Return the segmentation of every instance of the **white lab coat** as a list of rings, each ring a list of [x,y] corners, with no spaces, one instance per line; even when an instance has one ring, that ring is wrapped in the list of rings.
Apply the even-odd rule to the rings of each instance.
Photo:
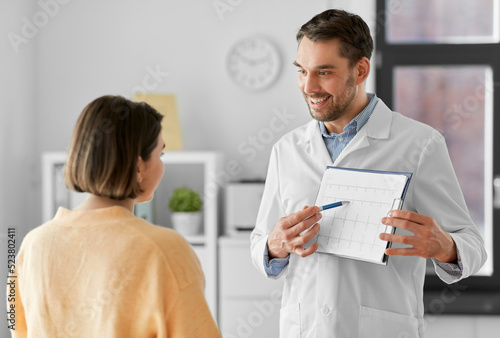
[[[463,265],[462,277],[452,277],[435,264],[435,269],[440,278],[447,283],[453,283],[478,271],[487,258],[481,237],[469,216],[466,205],[452,166],[444,139],[437,131],[428,126],[391,111],[380,99],[369,120],[333,163],[321,135],[317,121],[313,120],[285,135],[273,147],[269,165],[265,188],[254,231],[251,236],[252,263],[265,275],[263,256],[268,235],[280,218],[300,210],[306,205],[314,205],[323,173],[327,165],[378,170],[413,172],[413,175],[403,208],[433,217],[455,240]],[[316,253],[306,258],[291,254],[289,264],[278,278],[285,278],[280,316],[280,337],[286,338],[303,337],[337,337],[402,338],[423,337],[423,289],[425,270],[425,259],[416,257],[391,256],[387,266],[358,261],[321,253]],[[396,233],[404,233],[399,228]]]

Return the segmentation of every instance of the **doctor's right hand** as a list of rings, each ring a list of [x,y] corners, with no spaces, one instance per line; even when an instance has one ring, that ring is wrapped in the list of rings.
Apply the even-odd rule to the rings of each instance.
[[[308,243],[320,230],[320,226],[317,222],[321,219],[322,216],[317,206],[308,207],[306,206],[300,211],[289,215],[280,219],[269,235],[267,242],[270,259],[275,258],[286,258],[290,253],[294,253],[302,257],[306,257],[315,252],[319,248],[316,242],[308,248],[304,249],[304,245]],[[309,228],[309,231],[302,235],[300,234]]]

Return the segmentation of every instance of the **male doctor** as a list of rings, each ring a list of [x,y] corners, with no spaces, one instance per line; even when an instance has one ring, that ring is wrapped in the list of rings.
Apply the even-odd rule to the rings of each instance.
[[[478,271],[486,259],[483,242],[469,215],[442,136],[434,129],[390,110],[378,97],[365,91],[365,81],[369,73],[373,42],[367,25],[359,16],[340,10],[326,10],[303,25],[297,34],[298,50],[295,64],[298,69],[298,84],[308,105],[313,120],[287,134],[273,146],[264,193],[251,241],[252,260],[255,266],[269,278],[285,278],[280,316],[280,336],[284,338],[303,337],[370,337],[410,338],[423,336],[423,288],[425,273],[425,258],[432,258],[437,275],[446,283],[456,282]],[[403,171],[413,173],[403,210],[394,210],[381,222],[397,228],[396,234],[380,234],[381,240],[404,244],[385,250],[390,257],[387,266],[359,261],[316,252],[318,245],[308,243],[318,232],[321,215],[314,204],[325,167],[332,166],[391,171]],[[299,234],[312,227],[305,235]]]

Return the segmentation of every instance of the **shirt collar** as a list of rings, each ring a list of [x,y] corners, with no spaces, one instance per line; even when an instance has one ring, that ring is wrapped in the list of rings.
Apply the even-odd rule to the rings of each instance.
[[[354,128],[356,129],[356,133],[365,125],[372,113],[378,101],[376,94],[372,93],[367,93],[367,95],[370,100],[369,104],[352,120],[344,127],[344,132]],[[322,133],[323,137],[335,137],[340,134],[333,133],[329,133],[324,125],[324,123],[319,121],[319,125],[321,133]]]

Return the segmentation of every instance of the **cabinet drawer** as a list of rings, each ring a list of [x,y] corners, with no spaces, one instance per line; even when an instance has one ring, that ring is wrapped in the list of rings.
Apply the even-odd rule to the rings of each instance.
[[[284,279],[277,280],[268,278],[259,272],[255,266],[251,263],[250,246],[250,241],[224,239],[219,242],[219,265],[220,287],[220,294],[222,298],[229,297],[243,297],[262,298],[267,299],[277,293],[281,295]]]

